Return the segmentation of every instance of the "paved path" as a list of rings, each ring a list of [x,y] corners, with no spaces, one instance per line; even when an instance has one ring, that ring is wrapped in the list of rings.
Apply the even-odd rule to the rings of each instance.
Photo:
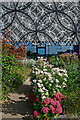
[[[18,120],[19,117],[19,120],[32,120],[33,118],[33,111],[31,106],[28,100],[28,96],[31,91],[32,87],[31,86],[30,78],[26,80],[22,86],[20,86],[16,92],[12,94],[11,92],[9,95],[10,100],[9,100],[4,103],[3,102],[2,112],[3,110],[2,114],[2,118],[5,118],[3,119],[1,120],[12,120],[13,117],[13,120]],[[8,118],[10,119],[7,119]]]

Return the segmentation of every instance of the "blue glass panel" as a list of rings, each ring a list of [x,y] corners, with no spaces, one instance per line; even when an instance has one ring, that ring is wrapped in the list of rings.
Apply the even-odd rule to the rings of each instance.
[[[44,55],[45,53],[45,49],[43,48],[38,48],[38,55]]]

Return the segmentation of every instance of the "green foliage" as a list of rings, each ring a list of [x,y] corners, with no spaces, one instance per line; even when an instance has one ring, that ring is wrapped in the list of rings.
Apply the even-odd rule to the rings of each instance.
[[[21,74],[19,73],[17,73],[16,69],[18,68],[17,65],[17,61],[13,55],[12,54],[9,56],[4,56],[3,54],[2,61],[2,95],[4,99],[4,95],[8,93],[9,92],[10,92],[14,91],[17,87],[23,83]]]
[[[49,58],[51,60],[49,62],[54,65],[54,67],[64,68],[68,65],[75,64],[73,63],[78,63],[79,59],[78,61],[78,56],[74,54],[64,53],[66,54],[62,54],[58,56],[53,56]]]
[[[80,73],[79,67],[78,63],[73,63],[75,64],[68,65],[67,64],[66,69],[68,73],[68,81],[67,85],[68,87],[67,92],[70,93],[74,91],[78,86],[80,83],[80,79],[79,81],[80,77],[79,79]]]
[[[63,106],[64,114],[70,114],[68,113],[77,114],[78,117],[80,117],[80,88],[78,87],[77,86],[76,91],[75,89],[72,93],[71,91],[71,95],[66,98],[68,99],[64,99],[62,102]]]
[[[8,94],[7,93],[15,91],[18,87],[20,85],[22,85],[24,79],[25,80],[26,80],[29,74],[30,70],[30,68],[28,68],[24,65],[21,62],[22,58],[23,60],[26,55],[26,51],[25,47],[21,44],[18,48],[18,49],[10,43],[12,43],[11,39],[9,43],[7,43],[8,38],[11,37],[12,32],[11,31],[7,31],[7,33],[5,33],[3,39],[1,39],[2,51],[2,64],[0,61],[0,63],[2,66],[2,96],[1,98],[5,100],[6,99]]]

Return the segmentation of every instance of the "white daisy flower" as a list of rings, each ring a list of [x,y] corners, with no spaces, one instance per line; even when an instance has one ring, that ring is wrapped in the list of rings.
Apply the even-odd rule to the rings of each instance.
[[[49,84],[50,86],[52,85],[50,84]]]
[[[47,71],[47,69],[43,69],[43,71]]]
[[[50,82],[53,83],[53,80]]]
[[[40,83],[37,83],[38,87],[41,87]]]
[[[43,71],[40,72],[43,73]]]
[[[64,77],[64,81],[67,81],[66,77],[65,79]]]
[[[42,80],[38,80],[38,82],[42,83]]]
[[[38,91],[43,93],[44,91],[41,89],[38,90]]]
[[[59,83],[58,79],[55,79],[57,83]]]
[[[45,90],[45,87],[41,88],[44,90]]]
[[[43,85],[44,84],[41,84],[41,88]]]
[[[65,73],[64,75],[67,77],[69,76]]]
[[[36,83],[36,80],[33,80],[34,83]]]
[[[46,91],[45,95],[49,95],[48,91],[47,93]]]
[[[42,99],[45,99],[47,97],[43,96]]]

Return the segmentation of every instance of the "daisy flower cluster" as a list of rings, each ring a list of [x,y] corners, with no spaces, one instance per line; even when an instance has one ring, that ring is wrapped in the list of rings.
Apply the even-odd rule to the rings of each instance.
[[[37,93],[37,97],[43,100],[48,97],[52,97],[56,92],[60,92],[60,93],[62,92],[65,87],[66,89],[67,83],[67,77],[68,79],[67,71],[65,69],[55,68],[54,69],[54,65],[50,64],[49,64],[48,60],[46,63],[46,57],[44,60],[42,56],[40,59],[40,56],[36,62],[36,65],[33,65],[32,72],[32,74],[33,78],[32,76],[33,87],[33,91],[36,96]]]

